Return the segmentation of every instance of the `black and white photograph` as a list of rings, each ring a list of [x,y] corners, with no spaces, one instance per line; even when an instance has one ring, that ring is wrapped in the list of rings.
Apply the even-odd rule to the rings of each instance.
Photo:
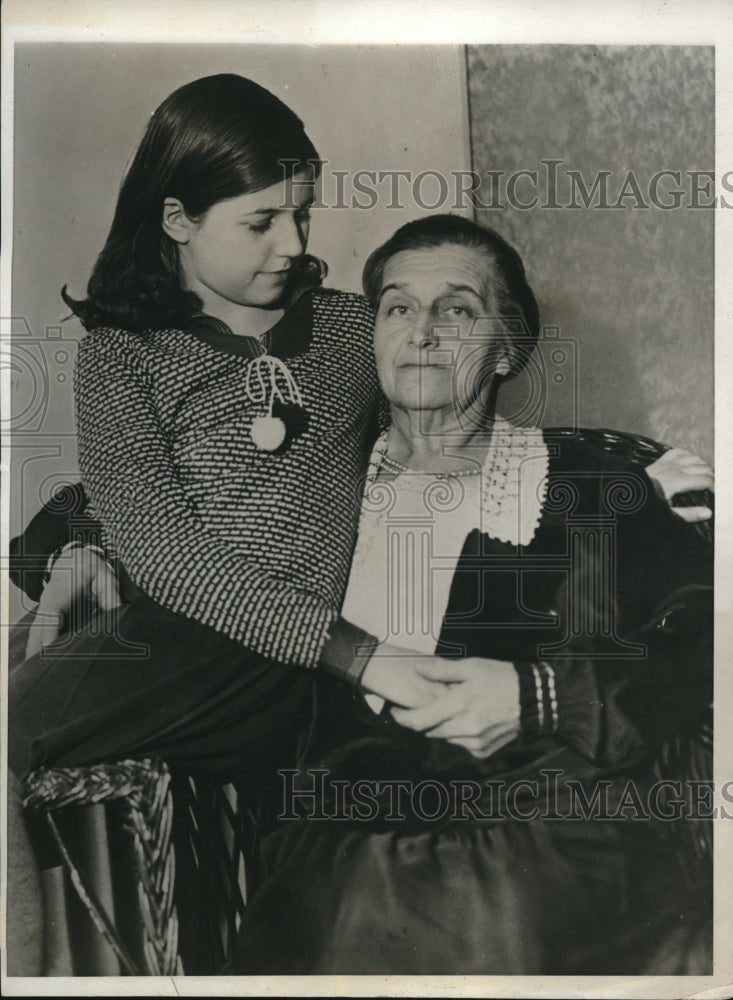
[[[726,492],[730,386],[733,65],[729,3],[596,5],[443,4],[216,0],[69,4],[13,1],[3,10],[2,487],[2,982],[5,995],[564,996],[729,997],[733,756],[725,722],[730,704]]]

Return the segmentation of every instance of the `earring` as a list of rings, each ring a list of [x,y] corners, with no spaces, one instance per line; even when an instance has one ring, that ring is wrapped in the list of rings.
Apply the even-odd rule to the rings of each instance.
[[[510,371],[510,367],[509,360],[505,357],[499,361],[496,367],[496,374],[502,376],[508,375]]]

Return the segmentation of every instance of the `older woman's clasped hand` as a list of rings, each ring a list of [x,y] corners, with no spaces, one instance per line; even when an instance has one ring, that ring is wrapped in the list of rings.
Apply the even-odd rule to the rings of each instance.
[[[436,656],[423,658],[415,664],[417,673],[427,681],[447,686],[430,703],[413,709],[394,707],[391,711],[396,721],[407,728],[423,732],[430,737],[444,739],[448,742],[464,748],[477,758],[488,757],[516,738],[520,730],[519,680],[514,665],[510,662],[474,657],[457,660],[447,660]]]
[[[365,691],[395,705],[408,709],[420,708],[428,705],[447,692],[446,685],[438,680],[430,677],[429,663],[439,658],[420,654],[386,642],[381,644],[371,657],[362,675],[361,684]]]
[[[405,727],[462,747],[478,758],[488,757],[515,738],[520,730],[519,680],[512,662],[473,657],[456,660],[410,653],[406,650],[384,643],[370,660],[362,679],[362,687],[392,703],[391,712],[396,722]]]

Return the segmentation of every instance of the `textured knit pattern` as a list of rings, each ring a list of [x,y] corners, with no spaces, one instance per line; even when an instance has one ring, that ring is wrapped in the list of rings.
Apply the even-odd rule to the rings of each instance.
[[[312,329],[295,333],[296,351],[280,350],[299,387],[308,417],[307,427],[280,453],[260,452],[249,438],[253,418],[265,415],[265,407],[249,403],[244,390],[248,356],[219,349],[189,331],[169,330],[137,334],[111,329],[96,330],[83,339],[78,355],[75,385],[80,468],[95,513],[132,580],[154,600],[173,611],[210,626],[251,649],[285,663],[314,666],[342,601],[357,526],[360,492],[369,444],[368,437],[379,394],[372,348],[372,314],[361,296],[324,290],[312,292]]]

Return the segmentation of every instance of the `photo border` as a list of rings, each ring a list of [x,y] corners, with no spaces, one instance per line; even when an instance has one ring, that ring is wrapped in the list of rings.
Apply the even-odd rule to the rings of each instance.
[[[733,43],[730,23],[733,10],[728,0],[692,4],[671,0],[663,4],[625,0],[591,4],[567,0],[526,5],[488,0],[462,4],[405,0],[271,0],[266,4],[242,0],[163,0],[123,3],[112,0],[8,0],[3,4],[2,77],[2,263],[0,271],[0,317],[9,317],[12,246],[12,165],[14,44],[19,41],[140,41],[220,43],[295,44],[524,44],[713,45],[715,49],[716,97],[716,184],[726,169],[733,169]],[[2,958],[2,988],[4,995],[319,996],[654,997],[730,997],[733,973],[733,824],[719,821],[715,829],[715,973],[705,977],[401,977],[226,977],[25,979],[5,976],[5,953]],[[733,246],[733,211],[716,209],[716,422],[716,681],[715,788],[733,778],[733,728],[725,725],[733,699],[733,673],[726,668],[726,654],[733,646],[731,579],[733,536],[729,506],[733,447],[733,377],[732,366],[733,286],[730,263]],[[3,546],[7,545],[9,442],[3,431],[1,513]],[[9,427],[9,372],[1,372],[2,428]],[[1,726],[3,753],[2,778],[6,788],[6,701],[3,697]],[[0,592],[3,610],[8,604],[9,580],[3,575]],[[3,798],[0,813],[4,844],[6,806]],[[9,321],[2,319],[2,338],[9,338]],[[6,879],[2,877],[2,911],[4,924]],[[7,672],[3,653],[3,691]]]

